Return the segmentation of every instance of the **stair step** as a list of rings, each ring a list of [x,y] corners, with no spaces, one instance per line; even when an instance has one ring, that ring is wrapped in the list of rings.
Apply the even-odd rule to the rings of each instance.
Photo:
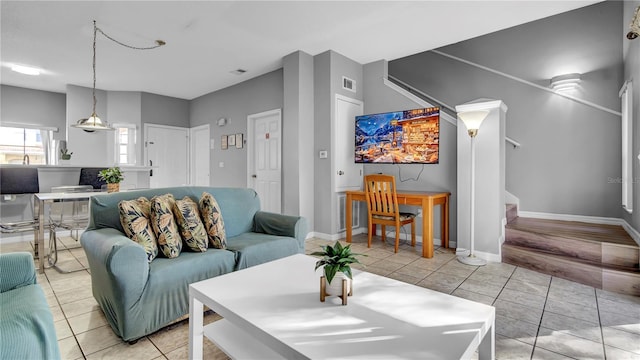
[[[584,260],[554,254],[546,251],[505,243],[502,247],[502,262],[519,266],[542,273],[581,283],[590,286],[610,291],[638,296],[640,296],[640,270],[636,267],[605,265]]]
[[[540,250],[547,253],[579,259],[608,266],[619,266],[633,268],[637,268],[640,261],[640,248],[621,226],[550,220],[519,218],[507,225],[505,243],[522,247]]]

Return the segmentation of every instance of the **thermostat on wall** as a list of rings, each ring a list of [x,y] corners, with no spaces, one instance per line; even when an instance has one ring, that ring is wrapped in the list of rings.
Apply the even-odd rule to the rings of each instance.
[[[327,150],[322,150],[320,151],[319,152],[319,158],[324,159],[328,157],[328,153]]]

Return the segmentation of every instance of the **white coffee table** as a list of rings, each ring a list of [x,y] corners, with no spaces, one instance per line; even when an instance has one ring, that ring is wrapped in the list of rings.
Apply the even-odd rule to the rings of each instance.
[[[292,256],[192,284],[189,288],[190,313],[189,326],[189,359],[202,359],[204,335],[232,358],[238,359],[469,359],[478,348],[479,359],[495,359],[495,307],[470,301],[362,271],[354,271],[354,295],[348,298],[348,305],[342,306],[340,298],[330,297],[321,303],[319,293],[321,271],[315,272],[314,266],[317,259],[306,255]],[[203,304],[225,318],[203,327]]]

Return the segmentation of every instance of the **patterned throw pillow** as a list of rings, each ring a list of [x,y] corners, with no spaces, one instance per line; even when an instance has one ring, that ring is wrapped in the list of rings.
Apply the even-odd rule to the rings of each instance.
[[[185,243],[192,251],[201,252],[207,252],[208,238],[198,210],[198,204],[194,202],[190,197],[186,196],[181,200],[176,200],[173,210],[178,226],[182,238]]]
[[[156,236],[150,222],[150,202],[146,197],[141,197],[135,200],[126,200],[120,201],[118,205],[120,218],[121,223],[127,236],[134,241],[143,246],[147,255],[147,259],[150,263],[158,254],[158,246]]]
[[[172,194],[167,194],[159,196],[154,196],[151,200],[151,215],[150,217],[153,229],[157,237],[159,247],[161,252],[168,258],[174,258],[179,256],[182,248],[182,241],[172,210],[174,206],[175,200]]]
[[[224,227],[224,223],[220,208],[217,202],[213,196],[207,192],[203,192],[199,204],[200,210],[208,237],[210,243],[213,248],[222,249],[226,249],[226,235]]]

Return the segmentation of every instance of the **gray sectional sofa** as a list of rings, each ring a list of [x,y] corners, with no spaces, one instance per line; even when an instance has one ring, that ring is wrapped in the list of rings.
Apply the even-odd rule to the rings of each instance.
[[[92,196],[90,203],[90,224],[81,237],[81,243],[87,255],[91,273],[93,294],[115,333],[126,341],[132,341],[154,332],[188,313],[188,285],[192,283],[298,253],[304,253],[304,243],[307,233],[307,224],[304,218],[260,211],[260,201],[254,190],[242,188],[186,187],[175,187],[114,193]],[[228,246],[225,250],[210,248],[204,253],[190,251],[184,248],[177,258],[165,258],[160,255],[149,264],[143,247],[125,236],[119,217],[118,204],[121,200],[131,200],[143,196],[149,199],[156,195],[171,193],[177,200],[189,195],[196,203],[205,191],[213,195],[219,204],[225,226]],[[233,289],[221,289],[221,291],[233,291]]]

